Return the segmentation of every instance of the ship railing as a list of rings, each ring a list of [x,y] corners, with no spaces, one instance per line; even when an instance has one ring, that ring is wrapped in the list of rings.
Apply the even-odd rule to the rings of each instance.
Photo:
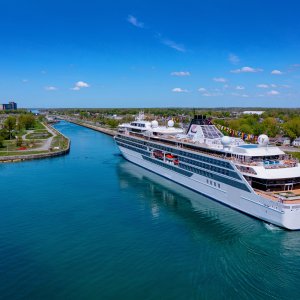
[[[299,162],[299,160],[294,158],[293,157],[289,155],[285,155],[278,159],[272,159],[266,160],[260,159],[246,160],[240,159],[233,157],[229,158],[234,162],[242,165],[251,166],[262,166],[266,169],[272,169],[285,168],[294,167],[298,166]]]
[[[191,149],[185,145],[182,141],[172,141],[172,143],[168,143],[167,141],[163,141],[162,137],[158,137],[160,143],[170,146],[171,145],[178,148],[201,153],[207,155],[212,156],[223,159],[229,160],[235,163],[247,166],[262,166],[267,169],[285,168],[298,166],[299,160],[294,158],[290,155],[286,154],[287,155],[283,155],[278,159],[266,160],[260,159],[256,159],[246,160],[231,156],[227,156],[226,154],[208,153],[199,149],[201,148],[195,149]],[[135,133],[132,132],[128,133],[132,136],[135,136],[141,139],[148,140],[152,139],[154,137],[146,136],[142,133]],[[173,143],[176,142],[176,144]]]
[[[282,198],[278,195],[274,194],[274,193],[261,190],[257,189],[254,188],[255,193],[261,196],[265,197],[274,201],[282,202]]]

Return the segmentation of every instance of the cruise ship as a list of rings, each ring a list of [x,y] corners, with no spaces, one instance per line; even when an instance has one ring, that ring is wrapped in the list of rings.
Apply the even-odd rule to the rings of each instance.
[[[265,221],[290,230],[300,230],[300,168],[299,161],[287,154],[277,147],[269,145],[269,138],[265,135],[259,135],[257,144],[246,144],[242,139],[226,136],[205,116],[199,115],[194,116],[186,132],[180,128],[175,128],[173,120],[169,120],[165,126],[159,126],[156,120],[150,122],[145,120],[143,113],[140,113],[136,120],[130,123],[121,124],[115,138],[117,144],[123,156],[129,161],[202,194],[209,198],[247,214]]]

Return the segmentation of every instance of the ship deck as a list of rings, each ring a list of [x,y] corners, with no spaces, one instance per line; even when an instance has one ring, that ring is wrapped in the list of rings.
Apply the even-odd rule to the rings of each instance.
[[[257,193],[257,194],[266,198],[277,202],[280,201],[285,204],[300,204],[300,189],[296,189],[288,191],[284,191],[268,192],[256,189],[253,190]]]
[[[188,139],[178,139],[172,136],[168,138],[158,137],[147,137],[141,134],[134,133],[130,132],[129,136],[133,136],[143,140],[157,142],[168,146],[172,146],[177,148],[200,153],[206,155],[212,156],[223,159],[232,161],[234,163],[242,165],[247,167],[252,166],[262,166],[268,169],[283,168],[288,168],[297,166],[298,160],[291,157],[291,155],[286,155],[285,160],[280,162],[281,164],[277,163],[270,166],[263,163],[263,160],[254,159],[250,161],[246,161],[235,156],[230,153],[224,152],[220,149],[208,147],[206,144],[195,143]],[[245,173],[251,173],[250,171]]]

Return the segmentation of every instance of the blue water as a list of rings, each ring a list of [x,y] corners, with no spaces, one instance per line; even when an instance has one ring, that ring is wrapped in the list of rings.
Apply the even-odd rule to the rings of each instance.
[[[243,148],[258,148],[258,145],[256,144],[244,144],[246,145],[241,145],[238,147]]]
[[[21,163],[0,165],[0,299],[200,299],[299,299],[300,261],[300,232],[289,232],[237,212],[203,197],[128,162],[121,157],[111,137],[75,125],[62,122],[55,126],[72,139],[72,148],[69,156]]]

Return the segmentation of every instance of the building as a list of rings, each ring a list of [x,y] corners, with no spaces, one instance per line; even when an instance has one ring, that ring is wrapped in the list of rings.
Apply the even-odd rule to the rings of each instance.
[[[300,137],[296,138],[293,142],[292,145],[295,146],[299,147],[300,145]]]
[[[277,145],[288,146],[290,146],[291,142],[290,138],[288,137],[281,137],[279,138],[275,141],[276,146]]]
[[[0,104],[0,110],[17,110],[17,103],[13,102],[9,102],[8,104]]]
[[[261,115],[266,111],[243,111],[243,114],[254,115]]]

